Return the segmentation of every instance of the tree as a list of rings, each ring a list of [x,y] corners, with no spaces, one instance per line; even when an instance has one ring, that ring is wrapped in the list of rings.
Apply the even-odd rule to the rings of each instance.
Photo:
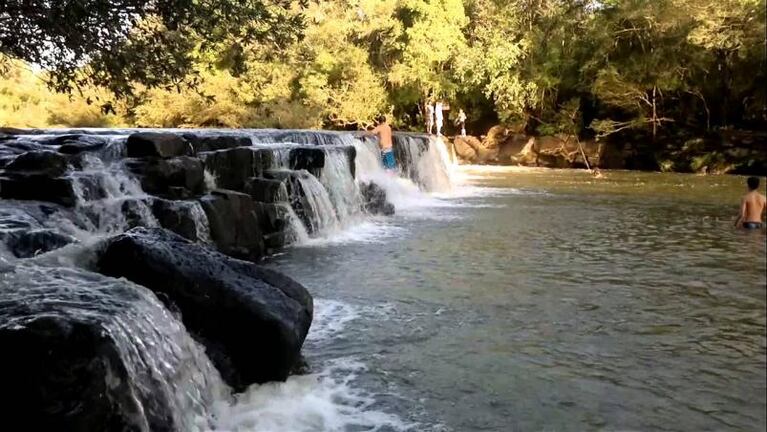
[[[46,77],[50,86],[57,91],[67,92],[90,85],[105,87],[119,97],[132,94],[136,84],[148,87],[194,85],[198,64],[195,60],[198,53],[256,41],[275,45],[291,39],[301,27],[301,17],[290,12],[291,0],[203,0],[89,0],[77,1],[55,0],[4,0],[0,5],[0,53],[38,66],[50,72]]]

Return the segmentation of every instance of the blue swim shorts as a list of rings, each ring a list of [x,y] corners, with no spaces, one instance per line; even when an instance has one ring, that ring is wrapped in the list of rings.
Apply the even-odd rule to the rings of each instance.
[[[394,155],[393,150],[390,149],[390,150],[382,152],[382,162],[384,167],[388,170],[392,170],[396,169],[396,163]]]

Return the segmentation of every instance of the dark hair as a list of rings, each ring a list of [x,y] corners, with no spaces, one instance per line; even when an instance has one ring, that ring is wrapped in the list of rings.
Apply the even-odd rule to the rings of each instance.
[[[382,123],[386,122],[387,118],[386,115],[380,114],[376,119],[377,123]]]
[[[759,185],[760,181],[758,177],[750,177],[747,179],[747,183],[750,190],[755,190],[759,188]]]

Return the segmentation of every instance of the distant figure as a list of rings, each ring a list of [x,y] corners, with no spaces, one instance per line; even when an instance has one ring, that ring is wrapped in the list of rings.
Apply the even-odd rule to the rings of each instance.
[[[437,135],[441,136],[442,134],[441,132],[443,124],[443,105],[441,101],[437,101],[435,105],[435,118],[437,133]]]
[[[600,170],[598,168],[594,168],[592,172],[593,177],[596,179],[600,179],[604,177]]]
[[[765,196],[758,192],[760,180],[756,177],[750,177],[747,179],[748,193],[742,197],[740,212],[734,226],[746,229],[760,229],[763,225],[762,221],[766,211]]]
[[[427,133],[432,135],[434,124],[434,107],[431,102],[432,101],[427,101],[425,106],[426,124]]]
[[[364,133],[367,136],[378,136],[379,140],[379,145],[381,152],[382,161],[384,168],[388,171],[394,171],[396,168],[396,159],[395,161],[392,145],[392,130],[385,115],[380,115],[377,120],[379,124],[373,129]]]
[[[462,137],[466,137],[466,132],[465,125],[467,118],[467,117],[463,109],[460,109],[458,114],[457,123],[459,124],[461,131],[461,135]]]

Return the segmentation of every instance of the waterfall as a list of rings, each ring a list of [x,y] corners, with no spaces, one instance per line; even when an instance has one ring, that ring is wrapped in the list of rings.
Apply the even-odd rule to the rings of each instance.
[[[305,206],[304,211],[309,222],[309,231],[312,233],[321,233],[338,229],[339,227],[339,220],[329,194],[325,187],[316,177],[305,171],[301,171],[297,178],[300,184],[303,195],[302,204]]]
[[[80,160],[81,170],[72,172],[73,184],[77,200],[76,206],[78,211],[87,217],[88,231],[92,234],[112,234],[121,232],[138,225],[153,227],[158,225],[149,205],[151,197],[144,193],[138,181],[128,173],[122,161],[105,162],[96,157],[86,155]]]
[[[304,244],[320,237],[332,236],[354,225],[376,224],[379,220],[364,213],[360,182],[374,182],[384,190],[397,211],[424,204],[430,193],[444,193],[452,188],[449,159],[443,141],[422,135],[395,133],[395,151],[401,172],[394,174],[383,169],[377,142],[348,132],[255,130],[150,130],[185,136],[238,137],[237,144],[216,151],[234,151],[235,159],[221,171],[199,171],[201,161],[178,176],[197,176],[197,185],[204,181],[205,187],[180,187],[187,184],[170,175],[160,180],[189,193],[176,200],[164,199],[147,194],[142,188],[148,177],[124,160],[127,150],[127,137],[136,130],[62,130],[26,139],[39,142],[33,150],[58,150],[49,141],[64,134],[96,136],[102,147],[66,156],[67,170],[53,176],[70,181],[74,192],[74,208],[53,205],[31,208],[35,204],[4,202],[23,211],[8,219],[17,225],[0,226],[0,230],[52,228],[85,240],[119,233],[135,226],[175,226],[200,242],[213,245],[218,225],[211,227],[199,199],[205,193],[217,188],[215,172],[221,182],[241,193],[225,195],[242,208],[254,209],[241,218],[249,221],[250,233],[263,231],[261,240],[272,240],[278,249],[283,235],[288,243]],[[209,430],[216,425],[207,411],[215,405],[228,403],[227,388],[203,351],[173,314],[165,309],[153,293],[124,280],[108,278],[79,269],[55,267],[71,263],[62,257],[83,245],[75,245],[33,258],[11,270],[0,268],[0,303],[30,305],[42,314],[61,314],[99,324],[105,336],[114,341],[127,368],[125,380],[133,385],[126,393],[139,405],[137,416],[144,419],[135,430],[155,430],[150,420],[154,400],[171,400],[172,424],[179,430]],[[259,151],[259,160],[241,148],[232,148],[244,143],[271,151],[271,167]],[[301,170],[291,152],[308,148],[313,166]],[[243,184],[257,184],[263,182],[263,189],[247,189]],[[12,321],[0,322],[0,329],[15,325]],[[0,153],[0,162],[6,163],[11,159]],[[157,193],[166,198],[178,195]]]
[[[326,155],[325,164],[321,173],[321,182],[328,192],[340,223],[345,224],[360,213],[362,205],[362,199],[358,185],[353,176],[349,159],[346,152],[338,148],[328,147],[324,150]]]

